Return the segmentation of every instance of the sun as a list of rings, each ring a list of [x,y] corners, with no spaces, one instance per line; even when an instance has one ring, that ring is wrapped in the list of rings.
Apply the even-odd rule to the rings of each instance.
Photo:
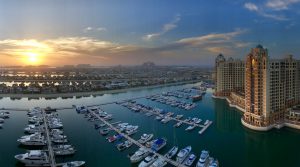
[[[38,64],[39,62],[39,54],[37,53],[32,52],[28,52],[27,54],[26,52],[26,60],[28,64]]]

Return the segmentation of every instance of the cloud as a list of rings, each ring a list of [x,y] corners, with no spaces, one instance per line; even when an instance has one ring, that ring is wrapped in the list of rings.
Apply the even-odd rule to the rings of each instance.
[[[101,32],[106,31],[108,30],[104,27],[87,27],[83,29],[84,34],[85,33],[94,32]]]
[[[267,5],[265,6],[274,10],[285,10],[289,9],[289,6],[293,4],[299,3],[300,1],[300,0],[268,0],[265,5]]]
[[[251,3],[245,3],[244,6],[245,8],[251,11],[258,11],[258,8],[255,4]]]
[[[162,30],[159,32],[148,34],[147,34],[141,38],[144,40],[147,41],[153,40],[153,39],[158,37],[176,28],[177,27],[177,23],[181,20],[181,16],[180,15],[176,15],[174,19],[170,22],[163,25]]]
[[[290,19],[288,18],[283,15],[273,13],[275,12],[270,13],[269,11],[269,13],[265,12],[264,7],[265,6],[259,6],[253,3],[249,2],[248,2],[244,4],[244,8],[245,8],[250,11],[253,12],[257,13],[257,14],[266,18],[269,18],[275,20],[282,21],[286,21]],[[269,3],[271,3],[271,1],[282,1],[280,0],[270,0]],[[290,0],[293,1],[297,1],[295,0]],[[268,4],[267,2],[266,6]]]
[[[250,44],[238,40],[238,37],[248,31],[244,29],[236,29],[235,31],[224,33],[213,33],[192,37],[179,39],[162,46],[152,47],[148,47],[136,45],[124,44],[87,37],[65,37],[41,40],[31,39],[12,39],[0,40],[0,56],[3,55],[11,59],[16,58],[15,62],[23,63],[18,59],[22,59],[26,53],[32,52],[37,53],[43,56],[46,64],[73,64],[86,63],[107,65],[126,64],[139,64],[145,61],[149,60],[166,64],[175,63],[182,64],[187,63],[194,64],[198,61],[213,61],[212,57],[220,52],[234,56],[239,49],[243,49]],[[184,56],[189,55],[188,59]],[[170,56],[172,60],[170,63]]]

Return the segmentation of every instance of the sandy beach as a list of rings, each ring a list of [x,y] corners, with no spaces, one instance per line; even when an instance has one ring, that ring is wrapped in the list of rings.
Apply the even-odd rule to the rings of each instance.
[[[147,88],[154,88],[168,86],[179,85],[183,84],[196,83],[201,81],[199,80],[195,80],[193,81],[186,81],[174,83],[163,84],[159,85],[147,86],[143,86],[131,88],[121,89],[112,90],[108,90],[89,92],[81,92],[63,93],[45,94],[0,94],[0,97],[22,98],[38,98],[42,97],[47,98],[51,98],[62,97],[62,98],[78,96],[89,96],[94,95],[92,96],[107,94],[111,94],[125,92],[129,91],[142,89]]]

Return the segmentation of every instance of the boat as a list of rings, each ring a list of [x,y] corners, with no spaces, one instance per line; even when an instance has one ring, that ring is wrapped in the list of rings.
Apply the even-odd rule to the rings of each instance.
[[[219,163],[217,159],[216,161],[215,159],[211,157],[209,161],[209,166],[207,167],[219,167]]]
[[[44,126],[28,125],[25,129],[24,127],[24,131],[27,133],[33,134],[34,133],[42,133],[44,130]]]
[[[157,160],[158,156],[153,153],[151,153],[137,166],[140,167],[148,167]]]
[[[178,154],[177,153],[176,162],[181,163],[183,162],[186,157],[187,157],[190,152],[191,152],[192,148],[193,147],[189,146],[185,147],[184,149],[180,150]]]
[[[162,115],[158,115],[158,117],[157,115],[155,119],[159,121],[163,119],[163,116]]]
[[[175,128],[176,126],[176,128],[181,126],[183,123],[184,122],[179,121],[181,122],[177,122],[174,126]]]
[[[76,109],[77,113],[84,113],[88,112],[88,108],[85,106],[76,106]]]
[[[154,162],[151,166],[150,164],[150,167],[163,167],[167,165],[167,163],[163,158],[160,157],[155,161]]]
[[[156,152],[163,148],[166,144],[167,143],[167,139],[163,138],[160,138],[153,140],[151,147],[152,150]]]
[[[144,144],[152,139],[154,135],[152,134],[143,134],[139,140],[138,141],[139,143]]]
[[[67,149],[72,147],[72,145],[53,145],[53,150],[55,151],[63,149]]]
[[[5,119],[9,118],[10,116],[11,115],[7,112],[0,112],[0,118]]]
[[[126,131],[127,135],[130,135],[128,136],[135,134],[137,132],[138,126],[131,126],[129,129],[127,126]]]
[[[100,134],[104,136],[108,134],[110,130],[110,128],[105,128],[107,129],[102,129],[100,130]]]
[[[117,134],[106,138],[110,143],[114,142],[114,141],[122,139],[124,137],[120,134]]]
[[[167,123],[172,119],[168,116],[164,117],[161,121],[163,123]]]
[[[65,148],[54,150],[54,154],[58,156],[62,156],[71,155],[75,154],[76,150],[72,147],[65,147]]]
[[[182,118],[184,116],[182,115],[178,115],[174,118],[177,119],[178,119],[178,120]]]
[[[184,165],[187,166],[192,166],[192,165],[194,162],[196,158],[196,155],[194,154],[190,154],[188,158],[185,160]]]
[[[140,148],[130,157],[130,161],[133,163],[136,163],[140,161],[147,156],[149,156],[147,155],[151,152],[147,151],[149,150],[143,147],[142,147]]]
[[[194,102],[202,100],[202,95],[194,95],[196,96],[192,96],[192,101]]]
[[[4,119],[2,118],[0,118],[0,123],[4,123]]]
[[[174,156],[174,154],[175,156],[178,150],[178,148],[179,147],[175,146],[171,148],[167,153],[166,155],[165,153],[165,157],[169,159],[173,158]]]
[[[68,162],[63,165],[62,167],[79,167],[84,165],[85,163],[85,161],[71,161],[73,162]]]
[[[133,143],[131,141],[127,140],[126,141],[121,143],[117,144],[117,149],[120,151],[122,151],[132,146]]]
[[[24,136],[17,140],[17,141],[23,145],[30,146],[44,146],[46,145],[46,141],[44,135],[43,137],[40,133],[36,133],[28,136]]]
[[[209,162],[209,152],[205,150],[202,150],[200,156],[200,157],[197,163],[196,167],[206,167]]]
[[[185,131],[189,131],[193,130],[196,126],[197,125],[192,125],[188,126],[185,130]]]
[[[0,123],[0,129],[4,128],[3,127],[3,124]]]
[[[24,163],[26,165],[36,165],[34,166],[40,165],[49,164],[49,160],[48,156],[45,151],[39,150],[30,150],[30,151],[24,154],[20,154],[15,156],[16,159],[22,163]]]

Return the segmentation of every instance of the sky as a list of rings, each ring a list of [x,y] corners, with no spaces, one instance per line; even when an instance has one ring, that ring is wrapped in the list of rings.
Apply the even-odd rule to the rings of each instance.
[[[160,65],[184,65],[213,66],[215,57],[220,53],[228,57],[243,59],[256,44],[261,44],[268,49],[270,58],[279,58],[292,53],[296,58],[300,58],[300,0],[259,0],[255,1],[235,0],[124,0],[0,0],[0,66],[13,65],[39,65],[43,64],[57,66],[73,64],[90,64],[103,66],[118,65],[130,65],[141,64],[146,61],[152,61]]]

